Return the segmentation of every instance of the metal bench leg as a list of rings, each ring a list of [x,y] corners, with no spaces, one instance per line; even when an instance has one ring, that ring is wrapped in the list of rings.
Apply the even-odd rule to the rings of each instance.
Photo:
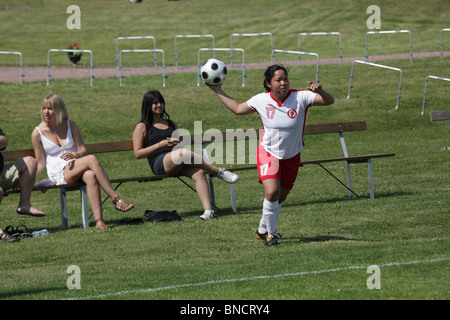
[[[235,188],[234,184],[230,184],[230,192],[231,196],[232,206],[233,213],[237,213],[236,201],[235,194]]]
[[[214,209],[215,207],[216,209],[215,202],[214,185],[213,181],[213,177],[210,173],[209,177],[209,181],[210,195],[210,202]]]
[[[82,218],[83,228],[88,228],[89,226],[89,213],[88,208],[87,197],[86,186],[84,185],[80,187],[81,204],[82,210]]]
[[[370,191],[370,195],[371,199],[374,199],[374,190],[373,181],[372,170],[371,159],[368,159],[367,164],[368,162],[368,171],[369,177]]]
[[[67,206],[66,189],[64,188],[60,188],[60,199],[61,209],[62,223],[62,227],[63,229],[67,229],[68,227],[68,213]]]
[[[352,185],[352,180],[351,173],[350,164],[347,160],[346,162],[347,172],[348,185],[349,189],[353,190]],[[349,192],[349,198],[351,199],[353,198],[353,194],[350,190]]]
[[[359,198],[361,197],[357,194],[340,180],[328,170],[323,166],[319,163],[316,163],[329,174],[335,179],[350,192],[355,195]]]
[[[353,193],[349,190],[352,190],[352,182],[351,173],[350,164],[347,160],[346,162],[347,176],[348,180],[349,198],[352,199],[353,197]],[[343,151],[345,157],[349,157],[345,141],[343,134],[343,132],[339,132],[340,140]]]

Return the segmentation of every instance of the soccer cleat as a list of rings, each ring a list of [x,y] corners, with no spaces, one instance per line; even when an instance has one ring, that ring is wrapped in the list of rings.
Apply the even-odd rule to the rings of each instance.
[[[268,233],[267,232],[265,233],[259,233],[258,229],[257,231],[256,229],[255,238],[258,240],[266,240],[267,238]]]
[[[214,218],[214,211],[212,210],[205,210],[203,215],[202,215],[199,217],[203,220],[209,220]]]
[[[279,239],[277,235],[268,235],[266,239],[265,244],[266,246],[277,245]]]
[[[239,177],[238,176],[238,175],[227,170],[223,168],[220,168],[217,177],[222,180],[228,183],[233,184],[237,182]]]

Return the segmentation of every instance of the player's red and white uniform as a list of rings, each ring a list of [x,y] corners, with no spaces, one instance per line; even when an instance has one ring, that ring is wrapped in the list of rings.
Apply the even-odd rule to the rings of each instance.
[[[300,159],[300,151],[304,148],[303,133],[308,108],[312,105],[316,94],[308,90],[289,90],[289,91],[284,101],[280,102],[273,97],[272,92],[261,93],[250,98],[247,102],[248,106],[257,112],[261,119],[263,126],[263,133],[260,139],[258,150],[258,165],[260,177],[260,181],[269,178],[280,179],[283,187],[287,189],[291,189],[294,183]],[[283,167],[291,167],[296,172],[294,177],[290,174],[282,174]],[[289,176],[294,179],[289,179]]]

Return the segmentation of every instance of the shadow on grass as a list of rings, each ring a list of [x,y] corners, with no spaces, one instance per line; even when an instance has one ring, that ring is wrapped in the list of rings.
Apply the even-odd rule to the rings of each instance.
[[[283,204],[283,207],[301,206],[305,205],[318,204],[327,204],[340,202],[345,201],[371,200],[383,199],[388,198],[395,197],[410,196],[415,194],[413,192],[401,191],[395,192],[384,192],[376,193],[374,199],[370,199],[370,195],[369,194],[361,196],[358,198],[354,196],[351,200],[348,196],[339,197],[335,197],[326,199],[317,199],[305,201],[301,201],[293,203],[289,203]],[[288,203],[291,198],[295,198],[295,195],[288,195]]]
[[[28,299],[32,296],[42,293],[52,292],[63,291],[68,291],[68,287],[51,287],[53,288],[37,289],[33,289],[29,290],[25,289],[19,290],[18,291],[4,292],[0,293],[0,300],[7,299],[17,299],[21,297],[24,297],[24,299]]]
[[[298,237],[284,238],[281,240],[294,240],[299,242],[300,243],[305,243],[322,242],[343,241],[352,241],[365,242],[369,242],[378,241],[376,240],[358,239],[342,237],[343,236],[341,236],[320,235],[317,236],[311,237],[304,237],[302,236]]]
[[[288,196],[287,203],[283,203],[283,208],[322,204],[329,204],[347,201],[370,200],[370,195],[365,195],[360,198],[355,197],[351,199],[347,196],[336,197],[325,199],[316,199],[304,201],[295,198],[297,194],[292,194]],[[261,214],[262,206],[262,197],[261,200],[261,205],[248,207],[237,207],[237,213],[234,213],[231,207],[216,208],[215,216],[218,218],[225,216],[238,214],[239,215],[248,215]],[[115,225],[136,225],[149,222],[145,220],[144,214],[142,217],[124,218],[116,220],[104,220],[111,228]],[[410,196],[415,194],[412,192],[398,191],[396,192],[381,192],[375,195],[375,200],[379,200],[394,197]],[[199,217],[203,212],[203,210],[195,210],[197,211],[178,212],[182,218],[189,217]],[[60,228],[53,228],[48,229],[50,233],[63,230]],[[90,227],[94,227],[93,219],[90,219]],[[76,225],[72,225],[68,228],[77,228],[82,226]],[[328,240],[321,240],[324,241],[329,241],[334,239],[330,239]],[[353,239],[345,239],[349,241]],[[339,240],[338,238],[333,240]]]

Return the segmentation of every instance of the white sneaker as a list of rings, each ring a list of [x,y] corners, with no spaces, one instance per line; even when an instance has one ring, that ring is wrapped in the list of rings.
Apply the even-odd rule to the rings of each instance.
[[[209,220],[214,218],[214,211],[212,210],[205,210],[203,215],[202,215],[199,217],[203,220]]]
[[[224,168],[220,168],[219,170],[220,170],[217,176],[220,179],[228,183],[233,184],[237,182],[239,177],[238,176],[238,175],[229,171]]]

